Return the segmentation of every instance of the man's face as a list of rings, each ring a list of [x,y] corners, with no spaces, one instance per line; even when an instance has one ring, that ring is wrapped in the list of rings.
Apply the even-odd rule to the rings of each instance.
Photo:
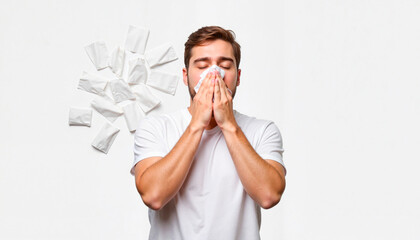
[[[218,39],[216,40],[210,41],[201,46],[196,46],[191,49],[191,57],[189,61],[189,69],[183,68],[183,80],[185,85],[188,86],[191,99],[193,99],[196,93],[194,88],[200,79],[200,74],[212,65],[217,65],[225,71],[225,75],[223,79],[226,85],[232,92],[232,99],[235,95],[237,86],[239,86],[241,70],[236,68],[236,61],[234,55],[232,46],[230,43],[223,40]]]

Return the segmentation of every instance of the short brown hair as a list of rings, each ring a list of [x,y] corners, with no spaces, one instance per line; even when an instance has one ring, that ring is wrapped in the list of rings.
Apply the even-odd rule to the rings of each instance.
[[[220,39],[229,42],[232,46],[234,55],[236,62],[237,69],[239,69],[241,54],[240,45],[236,42],[235,37],[236,37],[235,33],[231,30],[227,30],[222,28],[218,26],[207,26],[199,29],[191,34],[188,38],[187,42],[185,43],[184,60],[185,67],[188,69],[189,65],[189,61],[191,57],[191,49],[195,46],[203,45],[205,42]]]

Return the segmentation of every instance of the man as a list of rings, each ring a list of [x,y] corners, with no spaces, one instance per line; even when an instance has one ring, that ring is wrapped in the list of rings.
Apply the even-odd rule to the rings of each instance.
[[[271,208],[279,202],[285,187],[286,170],[282,160],[283,151],[281,134],[273,122],[249,117],[234,110],[232,100],[240,83],[240,45],[236,42],[232,31],[228,31],[220,27],[213,26],[202,28],[191,34],[185,45],[183,80],[190,93],[191,99],[189,108],[177,112],[160,116],[150,116],[143,119],[136,130],[134,151],[135,158],[131,174],[135,175],[136,187],[143,201],[149,208],[149,218],[151,226],[149,239],[192,239],[196,240],[211,239],[221,240],[226,239],[254,240],[260,239],[259,232],[261,220],[261,207],[265,209]],[[200,74],[213,65],[220,67],[225,72],[223,80],[220,71],[208,71],[197,93],[194,89],[200,79]]]

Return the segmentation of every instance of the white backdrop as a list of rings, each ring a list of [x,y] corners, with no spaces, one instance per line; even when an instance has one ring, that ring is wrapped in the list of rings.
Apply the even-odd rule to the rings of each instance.
[[[96,40],[105,40],[109,50],[124,43],[129,24],[146,27],[151,30],[147,49],[171,41],[180,59],[163,67],[180,76],[183,65],[183,45],[190,33],[205,25],[218,25],[235,31],[242,48],[242,80],[234,102],[235,108],[246,114],[275,121],[282,134],[284,143],[284,161],[288,170],[286,189],[280,203],[272,209],[263,210],[261,234],[263,239],[309,240],[316,239],[420,239],[420,199],[419,154],[420,116],[420,1],[374,0],[339,1],[327,0],[234,1],[220,0],[209,2],[187,1],[52,1],[1,1],[0,17],[0,239],[147,239],[149,228],[147,210],[136,190],[133,177],[129,173],[133,159],[132,136],[127,129],[124,118],[117,119],[116,124],[121,130],[107,156],[89,145],[106,120],[94,112],[92,128],[67,126],[69,106],[88,107],[93,95],[76,89],[81,71],[94,69],[83,47]],[[176,95],[172,96],[154,91],[162,100],[162,106],[151,114],[173,111],[188,105],[189,97],[187,90],[180,79]]]

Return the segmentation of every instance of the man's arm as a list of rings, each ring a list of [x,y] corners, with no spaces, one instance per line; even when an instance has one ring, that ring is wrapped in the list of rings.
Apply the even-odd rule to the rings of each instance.
[[[186,130],[172,150],[164,157],[153,157],[142,160],[136,165],[135,170],[136,187],[142,198],[144,203],[151,209],[158,210],[161,208],[174,197],[181,187],[189,171],[195,153],[201,140],[202,130],[194,129],[189,125]]]
[[[195,96],[191,108],[192,119],[188,127],[174,147],[165,157],[152,157],[144,159],[137,164],[135,168],[135,175],[136,187],[142,198],[144,203],[151,209],[158,210],[167,204],[176,194],[180,189],[185,180],[190,168],[196,151],[200,143],[203,132],[205,128],[210,122],[212,114],[212,100],[214,88],[214,82],[212,82],[214,75],[209,74],[203,82],[204,87],[201,88]]]
[[[283,167],[278,163],[272,160],[265,160],[261,158],[253,148],[240,128],[237,124],[233,113],[232,98],[228,92],[225,83],[221,80],[219,76],[215,85],[215,91],[214,113],[216,121],[223,133],[230,153],[241,181],[246,191],[262,208],[267,209],[276,205],[280,200],[285,188],[285,172]]]
[[[253,148],[242,131],[239,127],[237,127],[230,129],[224,129],[223,132],[230,153],[242,183],[246,191],[262,208],[267,209],[276,205],[280,200],[285,188],[285,172],[283,166],[279,163],[273,160],[265,160],[260,157]]]

